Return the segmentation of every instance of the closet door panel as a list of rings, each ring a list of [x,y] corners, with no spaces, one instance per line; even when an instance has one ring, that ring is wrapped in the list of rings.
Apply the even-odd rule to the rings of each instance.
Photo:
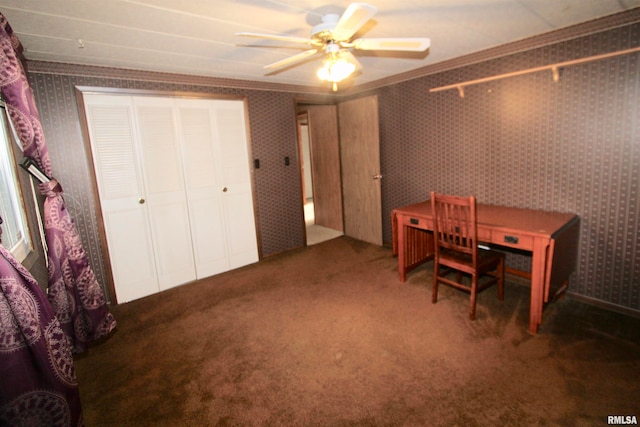
[[[144,187],[138,169],[138,155],[134,147],[135,132],[131,102],[128,97],[123,97],[85,94],[84,101],[93,159],[107,243],[117,298],[120,303],[143,297],[158,292],[158,286],[151,233],[147,219],[146,206],[139,203],[139,199],[144,193]]]
[[[196,279],[188,211],[180,151],[173,106],[173,100],[150,97],[135,97],[134,102],[138,127],[142,164],[142,171],[146,188],[146,202],[149,212],[149,218],[155,250],[155,256],[158,273],[158,282],[161,290],[173,287]]]
[[[154,233],[155,253],[157,265],[158,280],[160,291],[192,281],[196,279],[191,242],[184,237],[190,235],[189,222],[184,220],[188,217],[185,207],[174,203],[164,204],[158,201],[153,208],[153,215],[150,220],[152,229]]]
[[[227,271],[230,267],[228,257],[228,252],[225,244],[224,233],[224,226],[222,216],[218,209],[219,207],[206,191],[202,192],[196,192],[189,202],[190,209],[190,213],[192,220],[192,231],[194,238],[193,244],[196,257],[196,269],[198,278],[202,278]]]
[[[246,194],[227,194],[225,201],[226,226],[228,234],[229,258],[230,268],[236,268],[250,264],[258,261],[258,257],[253,209],[251,201],[247,199]]]
[[[246,127],[244,116],[244,107],[242,102],[238,101],[227,101],[226,103],[220,102],[214,103],[216,123],[218,134],[218,141],[223,161],[221,166],[222,178],[226,185],[238,185],[238,190],[244,192],[251,191],[251,177],[249,172]]]
[[[114,281],[118,303],[123,303],[157,293],[159,289],[156,268],[153,255],[153,249],[145,213],[140,208],[134,207],[130,209],[105,210],[104,221],[108,236],[108,244]]]
[[[229,249],[229,262],[232,269],[258,261],[257,239],[250,170],[249,165],[247,131],[244,114],[244,103],[240,101],[216,101],[212,103],[217,133],[216,137],[217,143],[220,148],[222,162],[220,168],[222,183],[227,190],[223,194],[223,201],[226,238]]]
[[[229,270],[228,254],[224,230],[225,226],[221,202],[224,188],[219,177],[220,155],[213,139],[214,132],[209,101],[201,100],[177,100],[179,125],[182,142],[183,162],[191,227],[197,278],[206,277]]]

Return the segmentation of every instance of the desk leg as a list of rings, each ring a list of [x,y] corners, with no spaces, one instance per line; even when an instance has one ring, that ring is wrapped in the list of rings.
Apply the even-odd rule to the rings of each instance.
[[[397,216],[396,214],[393,210],[391,215],[392,237],[392,252],[393,256],[397,256],[398,252],[398,244],[397,240],[398,234],[398,225]]]
[[[399,223],[396,212],[392,212],[391,218],[392,226],[392,251],[393,255],[398,257],[398,268],[400,281],[406,281],[406,266],[405,259],[406,261],[405,233],[405,229],[404,225],[399,225]]]
[[[406,244],[405,240],[406,230],[404,225],[401,223],[397,225],[397,243],[398,265],[399,279],[402,283],[406,281],[406,274],[407,270],[406,265]]]
[[[539,325],[542,323],[542,316],[544,301],[545,282],[546,276],[545,274],[547,262],[547,248],[549,244],[548,240],[537,238],[534,243],[534,247],[532,253],[531,291],[529,330],[532,333],[537,334]]]

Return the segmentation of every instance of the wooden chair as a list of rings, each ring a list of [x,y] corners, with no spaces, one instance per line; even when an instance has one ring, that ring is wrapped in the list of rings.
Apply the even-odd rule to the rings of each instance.
[[[434,240],[435,252],[432,302],[437,303],[438,288],[439,282],[470,292],[470,319],[474,321],[475,315],[477,293],[497,283],[499,301],[504,299],[504,254],[497,251],[478,249],[477,234],[476,201],[474,196],[466,197],[439,194],[431,192],[431,202],[434,225]],[[471,278],[469,285],[462,282],[462,273],[470,274]],[[446,277],[453,269],[456,273],[456,281],[452,280]],[[478,280],[485,275],[491,276],[491,280],[483,281],[481,285]]]

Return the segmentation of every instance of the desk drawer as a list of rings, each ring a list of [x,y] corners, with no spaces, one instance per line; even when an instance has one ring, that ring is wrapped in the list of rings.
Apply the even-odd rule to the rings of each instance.
[[[516,233],[503,232],[497,231],[492,231],[492,237],[491,242],[496,244],[520,249],[527,250],[533,250],[533,236],[523,235]]]
[[[428,230],[432,229],[432,220],[419,217],[403,216],[402,221],[403,225],[409,226],[422,229],[426,229]]]

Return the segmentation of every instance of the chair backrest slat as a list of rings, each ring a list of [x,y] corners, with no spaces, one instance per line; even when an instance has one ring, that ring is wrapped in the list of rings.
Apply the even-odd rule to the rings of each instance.
[[[453,250],[473,255],[475,265],[477,254],[476,202],[474,196],[463,197],[440,194],[431,191],[431,200],[434,225],[434,231],[436,239],[436,255],[441,248]]]

